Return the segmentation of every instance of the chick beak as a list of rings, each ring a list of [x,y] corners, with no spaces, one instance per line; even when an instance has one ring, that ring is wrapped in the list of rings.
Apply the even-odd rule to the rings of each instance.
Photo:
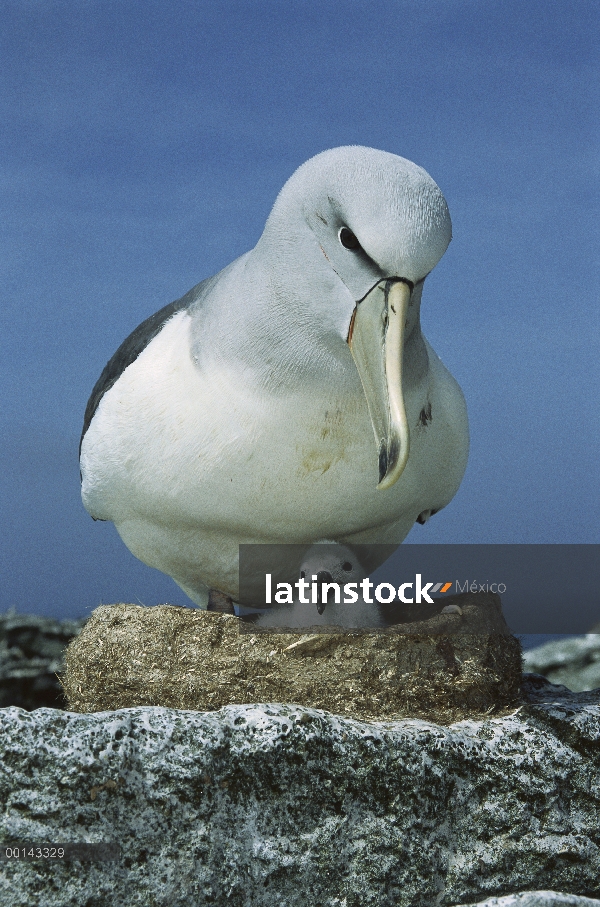
[[[328,571],[322,570],[317,573],[316,577],[318,593],[317,610],[320,616],[322,615],[325,609],[328,600],[323,601],[322,596],[322,583],[329,583],[333,582],[333,575]]]

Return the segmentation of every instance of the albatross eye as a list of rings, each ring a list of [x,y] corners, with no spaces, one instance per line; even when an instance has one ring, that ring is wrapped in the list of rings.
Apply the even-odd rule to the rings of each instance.
[[[346,572],[350,572],[352,569],[352,563],[348,561],[347,561],[342,564],[342,569]]]
[[[361,248],[360,244],[356,236],[346,227],[342,227],[339,232],[339,239],[341,243],[346,249],[353,250],[357,250]]]

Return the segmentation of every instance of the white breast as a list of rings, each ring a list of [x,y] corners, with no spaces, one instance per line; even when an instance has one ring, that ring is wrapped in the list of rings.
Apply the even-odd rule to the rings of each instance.
[[[464,470],[468,434],[464,401],[459,387],[429,347],[430,372],[405,395],[411,434],[411,455],[404,473],[392,489],[377,491],[377,456],[363,390],[352,363],[345,386],[305,387],[288,396],[265,395],[232,368],[208,364],[200,370],[190,357],[190,315],[178,311],[102,399],[83,442],[81,458],[84,506],[97,518],[113,520],[126,544],[139,559],[169,574],[187,589],[211,583],[235,596],[237,589],[237,556],[239,543],[313,541],[322,538],[360,542],[401,542],[422,510],[444,507],[455,494]],[[421,425],[420,412],[429,403],[433,418],[427,426]]]

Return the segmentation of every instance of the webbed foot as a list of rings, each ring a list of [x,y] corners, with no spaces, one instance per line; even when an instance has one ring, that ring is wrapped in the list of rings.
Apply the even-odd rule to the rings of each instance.
[[[209,593],[207,609],[209,611],[235,615],[232,598],[228,595],[217,590],[211,589]]]

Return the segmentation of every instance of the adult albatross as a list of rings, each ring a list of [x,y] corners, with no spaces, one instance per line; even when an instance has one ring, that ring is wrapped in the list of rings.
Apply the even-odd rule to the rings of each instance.
[[[238,546],[243,543],[312,543],[325,539],[347,544],[401,543],[416,520],[422,522],[451,501],[461,482],[468,454],[468,426],[463,393],[420,331],[420,306],[424,280],[445,252],[452,235],[447,204],[438,186],[422,168],[396,155],[366,147],[350,146],[324,151],[303,164],[283,186],[256,247],[145,321],[128,337],[106,365],[87,404],[80,450],[83,504],[94,519],[113,521],[126,546],[143,562],[170,575],[197,606],[230,611],[238,593]]]

